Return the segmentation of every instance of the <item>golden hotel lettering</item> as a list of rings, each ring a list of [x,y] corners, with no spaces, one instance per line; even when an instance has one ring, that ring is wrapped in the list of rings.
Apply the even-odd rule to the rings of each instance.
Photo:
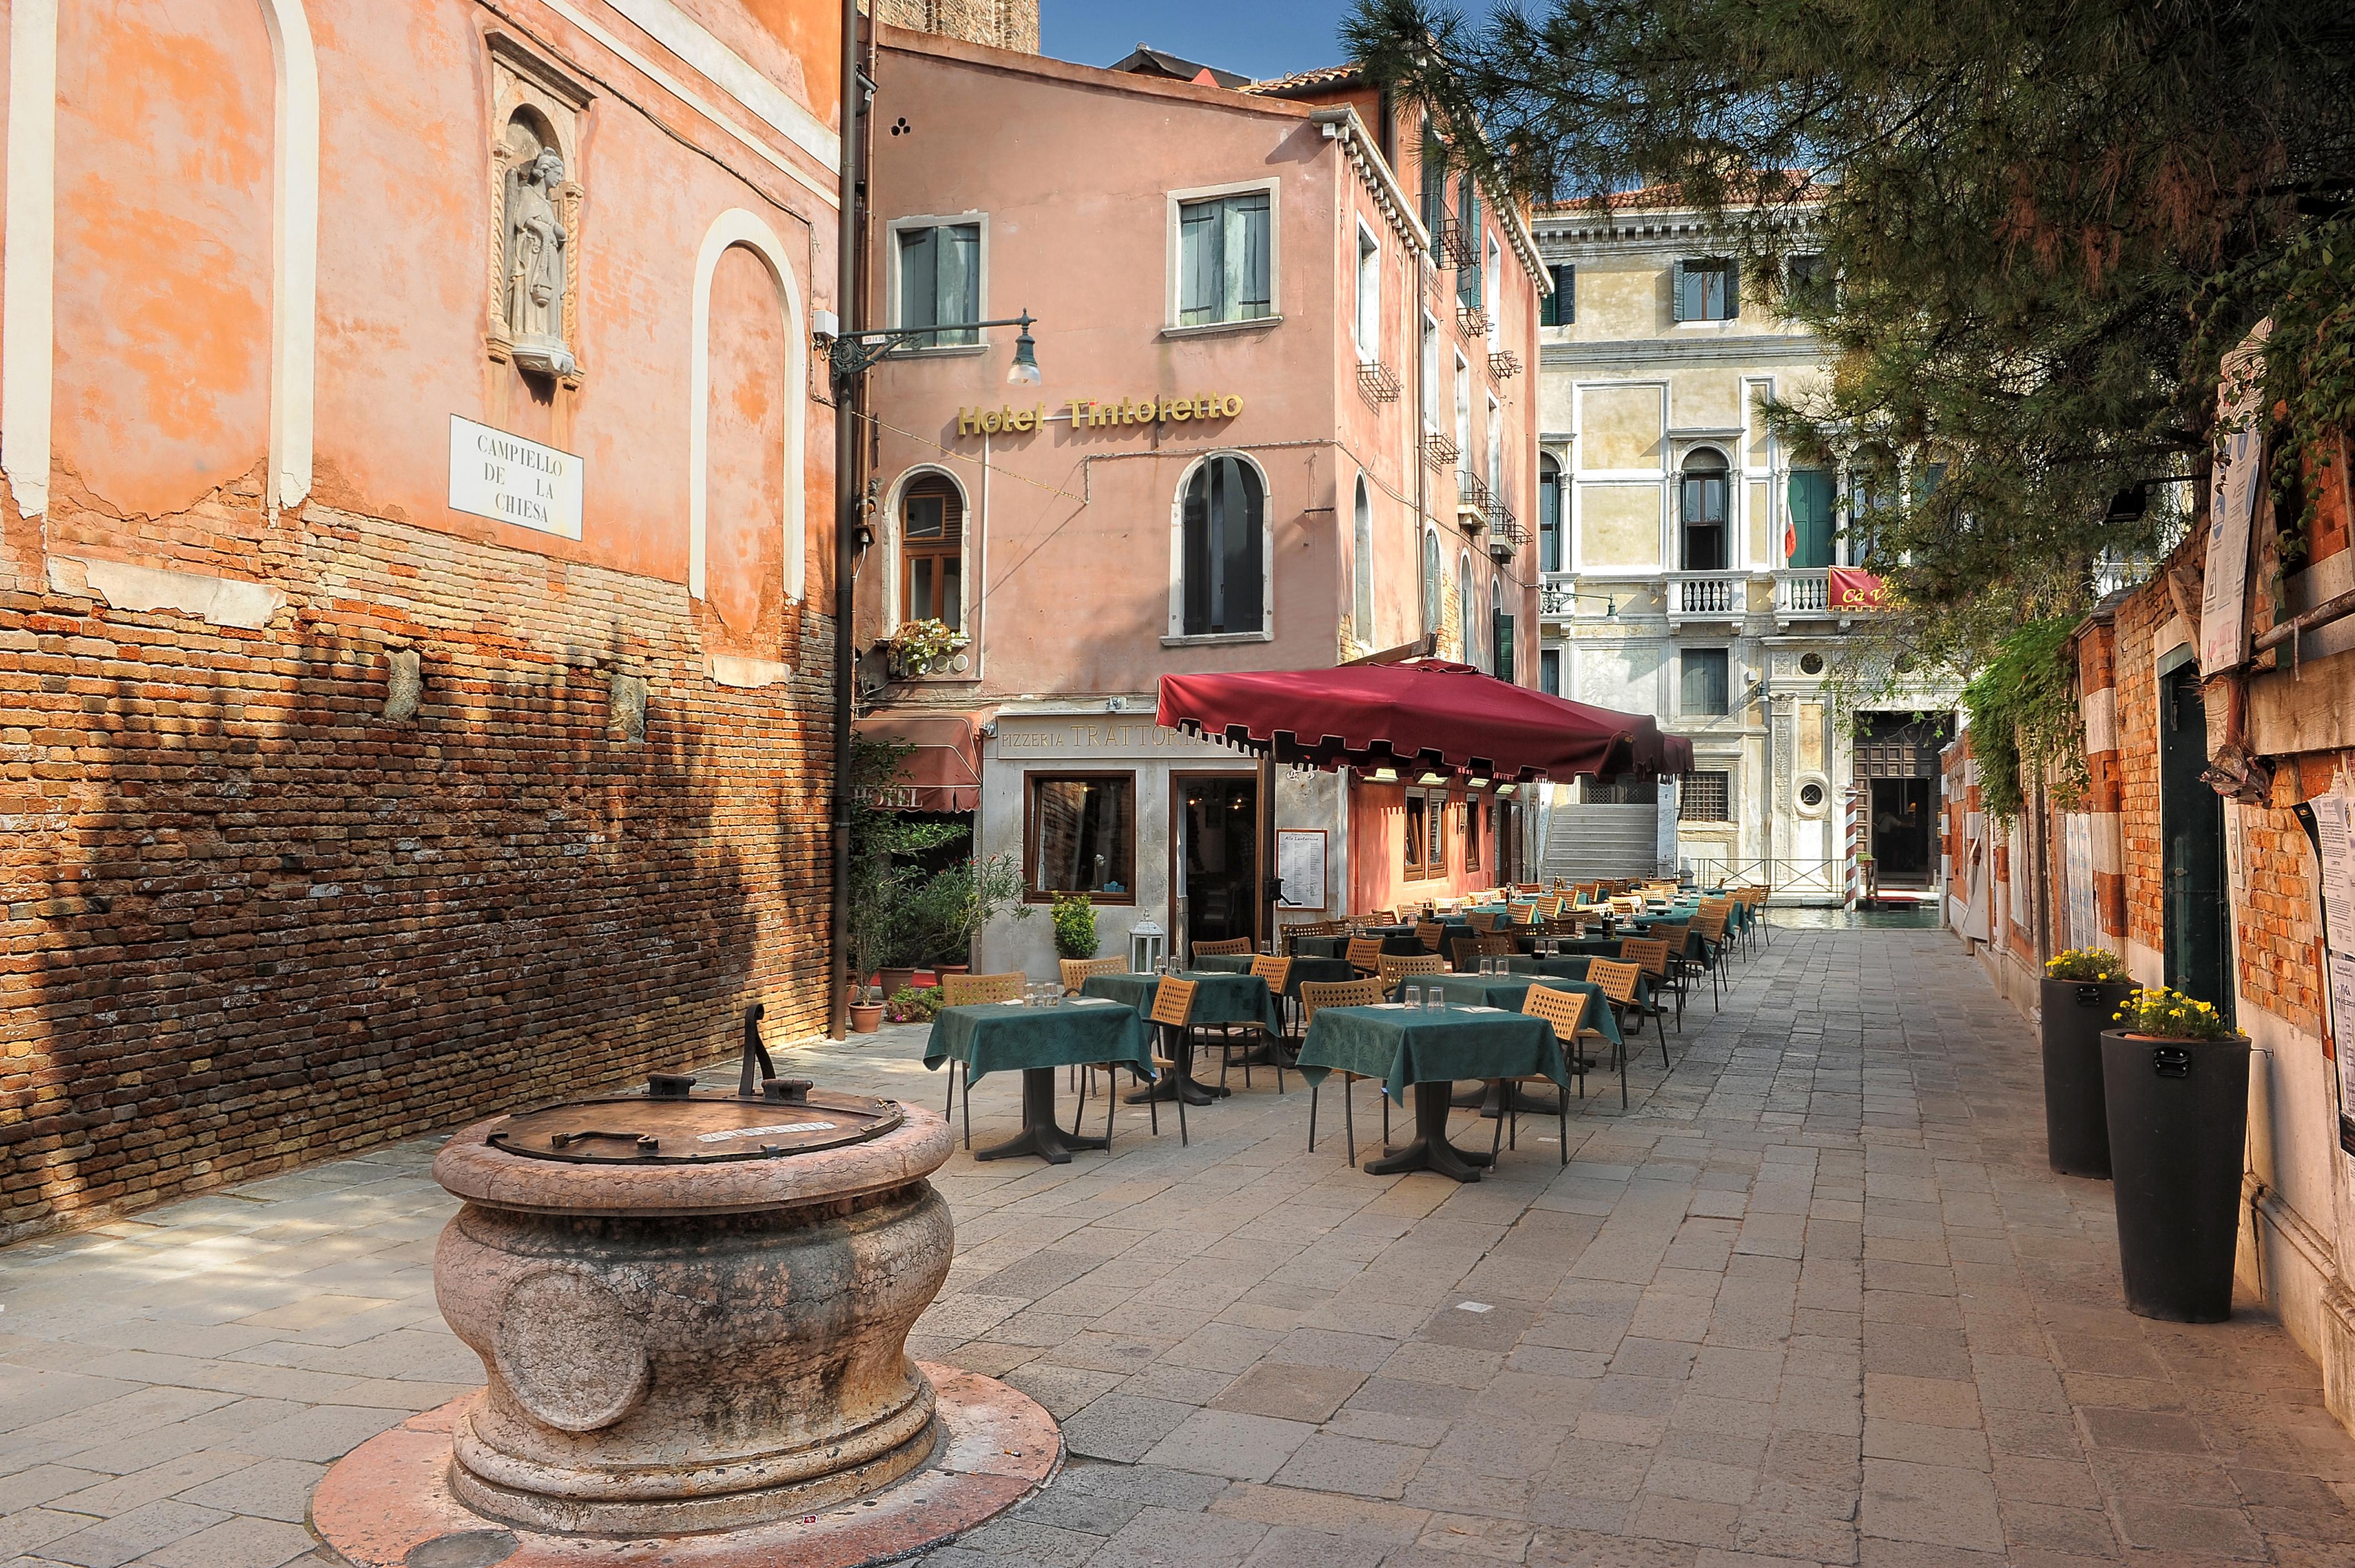
[[[1140,401],[1083,399],[1071,400],[1069,417],[1075,429],[1234,418],[1243,411],[1243,397],[1234,394],[1210,394],[1192,397],[1149,397]],[[962,436],[1032,432],[1050,421],[1043,403],[1019,409],[1003,405],[997,410],[961,407],[957,412],[957,434]]]

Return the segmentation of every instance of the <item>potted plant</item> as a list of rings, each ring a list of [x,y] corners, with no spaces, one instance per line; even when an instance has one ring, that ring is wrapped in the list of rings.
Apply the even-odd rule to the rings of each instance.
[[[910,987],[891,994],[882,1008],[886,1021],[897,1024],[930,1022],[938,1012],[942,1004],[939,987]]]
[[[913,918],[924,933],[925,948],[935,955],[934,969],[941,973],[961,973],[970,963],[973,945],[986,927],[1002,912],[1020,921],[1029,917],[1030,907],[1022,902],[1023,885],[1018,860],[1011,854],[972,859],[932,874],[912,899]]]
[[[2128,1308],[2139,1316],[2178,1322],[2222,1322],[2230,1313],[2246,1130],[2250,1044],[2212,1005],[2164,987],[2133,990],[2102,1036],[2103,1072],[2122,1272]]]
[[[946,665],[969,645],[968,637],[936,618],[903,622],[884,643],[894,675],[903,678],[922,677]]]
[[[2056,1172],[2107,1179],[2112,1174],[2103,1080],[2101,1034],[2135,988],[2117,955],[2102,949],[2071,949],[2048,959],[2041,987],[2041,1021],[2049,1164]]]
[[[1051,915],[1056,950],[1060,958],[1077,960],[1093,959],[1101,946],[1092,903],[1085,893],[1055,894],[1051,901]]]
[[[924,872],[913,858],[952,843],[966,831],[962,826],[911,819],[890,805],[910,746],[854,736],[851,790],[858,805],[852,820],[849,913],[850,1013],[853,1032],[872,1032],[880,1026],[884,992],[870,992],[867,983],[903,943],[918,913]]]

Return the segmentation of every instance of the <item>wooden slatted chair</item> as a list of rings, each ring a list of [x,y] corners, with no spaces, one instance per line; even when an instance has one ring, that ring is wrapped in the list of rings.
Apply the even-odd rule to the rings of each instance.
[[[1355,937],[1348,942],[1346,952],[1347,960],[1361,976],[1376,974],[1384,946],[1383,939],[1379,937]]]
[[[1444,972],[1444,961],[1435,953],[1415,955],[1384,955],[1380,961],[1378,975],[1382,992],[1387,997],[1409,976],[1434,976]]]
[[[1560,916],[1566,901],[1559,893],[1547,895],[1535,901],[1538,920],[1550,922]]]
[[[1261,1038],[1267,1040],[1277,1076],[1279,1093],[1284,1093],[1281,1032],[1270,1037],[1263,1026],[1246,1026],[1240,1038],[1231,1030],[1223,1031],[1220,1038],[1221,1060],[1220,1081],[1222,1088],[1236,1045],[1244,1047],[1243,1068],[1246,1091],[1251,1087],[1251,1051]],[[1253,958],[1250,974],[1267,984],[1281,1020],[1285,1002],[1285,991],[1292,963],[1291,959],[1262,955]]]
[[[1664,981],[1667,973],[1668,945],[1666,940],[1630,938],[1621,942],[1621,961],[1636,964],[1644,976],[1656,982],[1650,1002],[1639,1000],[1635,1004],[1636,1016],[1652,1019],[1662,1049],[1664,1069],[1670,1065],[1666,1043],[1663,1023],[1668,1008],[1658,999],[1663,993],[1657,982]]]
[[[1623,1110],[1628,1104],[1627,1077],[1628,1050],[1625,1041],[1626,1020],[1635,1006],[1641,970],[1637,964],[1597,958],[1589,963],[1588,980],[1600,987],[1617,1019],[1622,1039],[1614,1048],[1614,1062],[1621,1078]]]
[[[1016,1000],[1022,997],[1028,981],[1026,974],[1018,971],[986,975],[943,975],[939,978],[943,1007],[950,1007]],[[970,1065],[962,1065],[964,1093],[964,1139],[966,1149],[971,1148],[970,1104]],[[948,1118],[955,1103],[959,1074],[953,1069],[949,1073],[943,1119]]]
[[[1253,953],[1253,943],[1248,937],[1194,943],[1190,951],[1195,960],[1206,956],[1248,955]]]
[[[1414,933],[1426,951],[1434,955],[1438,953],[1445,933],[1445,926],[1437,921],[1425,921],[1416,923]]]
[[[1156,1041],[1151,1052],[1156,1076],[1177,1074],[1179,1062],[1178,1044],[1191,1029],[1198,983],[1167,976],[1157,983],[1148,1020],[1155,1029]],[[1180,1082],[1172,1099],[1178,1109],[1182,1147],[1188,1142],[1184,1086]],[[1157,1136],[1157,1098],[1147,1098],[1152,1131]],[[1170,1040],[1173,1030],[1177,1040]]]
[[[1690,953],[1689,922],[1678,923],[1656,923],[1650,927],[1649,937],[1668,944],[1667,978],[1663,988],[1676,994],[1678,1028],[1681,1033],[1681,1016],[1693,977],[1701,967]]]
[[[1590,995],[1582,992],[1564,992],[1534,984],[1524,996],[1523,1014],[1544,1019],[1552,1028],[1555,1042],[1567,1073],[1577,1082],[1579,1096],[1583,1097],[1584,1061],[1582,1040],[1599,1032],[1582,1027]],[[1503,1081],[1497,1126],[1492,1137],[1491,1165],[1508,1136],[1517,1149],[1518,1094],[1514,1091],[1519,1083],[1544,1082],[1556,1090],[1560,1163],[1568,1163],[1567,1114],[1569,1102],[1559,1085],[1542,1074],[1529,1074]]]
[[[1532,923],[1536,915],[1536,906],[1534,902],[1521,901],[1508,905],[1507,919],[1512,926],[1525,926]]]
[[[1690,930],[1699,936],[1704,954],[1704,962],[1711,976],[1713,1011],[1721,1008],[1723,984],[1726,915],[1723,910],[1705,906],[1694,916]]]
[[[1510,957],[1518,953],[1518,940],[1510,933],[1499,931],[1477,937],[1477,955]]]
[[[1453,937],[1449,940],[1450,965],[1456,973],[1476,972],[1481,944],[1488,938],[1476,934],[1465,934]]]
[[[1381,983],[1376,979],[1360,979],[1348,982],[1304,982],[1300,987],[1304,1037],[1317,1010],[1326,1007],[1366,1007],[1378,1005],[1383,1000]],[[1361,1075],[1337,1069],[1344,1081],[1345,1134],[1348,1161],[1355,1165],[1353,1112],[1349,1091]],[[1319,1084],[1312,1084],[1308,1149],[1313,1154],[1316,1135]],[[1389,1104],[1387,1094],[1380,1096],[1383,1104],[1383,1137],[1389,1138]]]
[[[1059,969],[1062,986],[1067,995],[1080,994],[1086,980],[1093,976],[1127,972],[1127,961],[1120,956],[1092,959],[1059,959]]]
[[[1494,931],[1506,916],[1493,912],[1475,912],[1466,916],[1466,922],[1471,931],[1477,933]]]

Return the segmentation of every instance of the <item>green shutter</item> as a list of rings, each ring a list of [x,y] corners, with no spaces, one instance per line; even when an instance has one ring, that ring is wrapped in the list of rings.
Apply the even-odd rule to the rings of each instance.
[[[1508,683],[1515,681],[1515,616],[1500,612],[1494,614],[1495,672],[1499,678]]]
[[[1824,569],[1833,564],[1834,517],[1834,477],[1828,469],[1793,469],[1789,477],[1788,500],[1794,545],[1789,564],[1795,568]]]

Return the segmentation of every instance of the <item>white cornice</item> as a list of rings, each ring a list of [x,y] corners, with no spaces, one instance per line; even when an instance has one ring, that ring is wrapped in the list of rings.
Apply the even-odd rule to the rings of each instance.
[[[1430,236],[1396,176],[1352,106],[1312,110],[1309,117],[1328,139],[1341,142],[1346,155],[1387,218],[1421,254],[1428,256],[1431,247]]]
[[[1668,366],[1678,363],[1692,363],[1828,361],[1828,355],[1819,340],[1811,336],[1753,335],[1739,336],[1616,340],[1545,344],[1540,348],[1540,365],[1547,368],[1599,366]]]

